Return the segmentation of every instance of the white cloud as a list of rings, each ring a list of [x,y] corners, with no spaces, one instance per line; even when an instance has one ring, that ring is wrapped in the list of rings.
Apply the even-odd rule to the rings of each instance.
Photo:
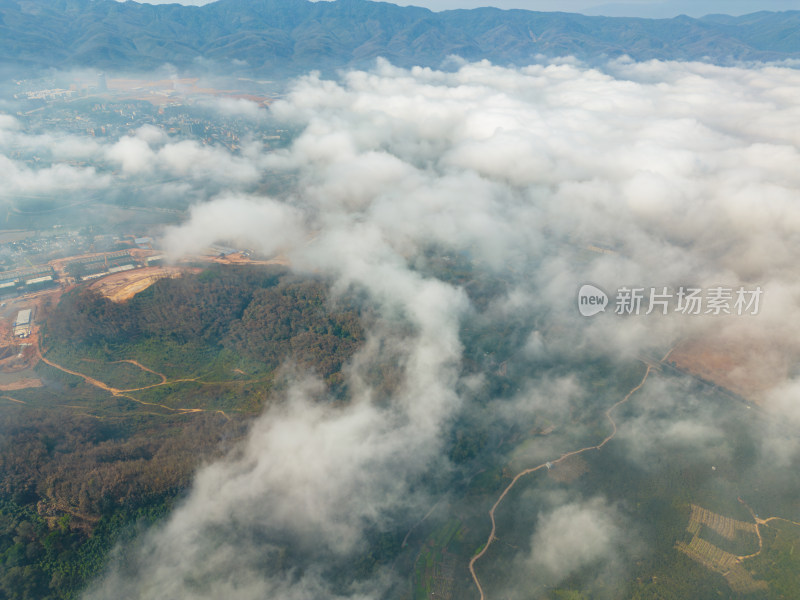
[[[202,103],[211,108],[224,115],[243,117],[253,120],[260,120],[266,117],[267,111],[257,103],[251,100],[244,98],[217,97],[206,100]]]
[[[508,286],[507,299],[491,305],[483,317],[499,324],[514,315],[525,320],[539,314],[542,327],[558,333],[548,341],[530,335],[527,358],[583,352],[633,359],[654,348],[663,351],[680,338],[713,330],[746,337],[755,328],[797,350],[798,324],[786,318],[797,310],[798,205],[796,160],[800,119],[796,104],[800,75],[788,68],[717,68],[702,64],[616,61],[602,71],[567,62],[512,70],[481,63],[465,65],[454,72],[397,69],[381,61],[372,72],[347,73],[339,83],[306,76],[271,109],[274,117],[303,128],[291,147],[265,155],[257,145],[238,155],[190,141],[174,142],[141,133],[110,146],[109,159],[131,174],[171,173],[199,187],[207,180],[236,188],[194,207],[187,222],[168,231],[165,240],[174,254],[191,252],[218,239],[238,240],[268,253],[285,252],[296,269],[330,276],[337,290],[358,288],[376,315],[368,344],[349,369],[353,392],[347,406],[332,408],[319,401],[320,390],[302,380],[290,387],[289,399],[262,415],[239,452],[201,471],[186,503],[140,548],[131,576],[116,570],[104,585],[137,597],[241,597],[332,597],[324,576],[310,568],[294,579],[258,553],[268,539],[296,545],[314,556],[343,556],[360,547],[366,527],[377,526],[424,503],[414,483],[432,468],[447,470],[443,437],[468,400],[460,393],[478,380],[461,378],[461,320],[478,312],[459,285],[442,281],[414,267],[425,262],[425,251],[434,245],[450,257],[464,257]],[[650,315],[624,319],[609,313],[588,321],[574,307],[576,287],[587,280],[604,287],[762,284],[767,293],[760,317],[722,318]],[[601,500],[568,503],[543,514],[533,538],[531,564],[556,580],[612,556],[619,533],[618,513]],[[681,391],[663,385],[642,395],[641,417],[620,428],[620,435],[637,461],[674,444],[727,455],[729,447],[696,401],[672,402],[677,413],[662,414],[659,392],[675,400]],[[514,407],[535,410],[555,394],[554,406],[585,393],[567,376],[519,393]],[[390,398],[378,397],[367,375],[387,346],[394,351],[403,376]],[[297,183],[290,196],[275,199],[237,192],[260,182],[266,168],[284,172]],[[348,596],[380,595],[385,573]],[[199,588],[188,583],[203,573],[218,587]],[[599,244],[612,251],[592,254],[586,247]],[[260,540],[236,537],[253,528]]]
[[[108,158],[114,162],[119,163],[125,173],[130,174],[146,173],[153,170],[156,158],[155,154],[146,140],[133,136],[128,136],[122,138],[108,149]]]
[[[583,567],[587,567],[599,562],[608,562],[614,559],[616,552],[615,546],[620,542],[621,532],[619,525],[619,516],[601,497],[584,502],[573,502],[562,505],[547,513],[540,515],[536,529],[531,541],[532,552],[529,561],[531,567],[543,567],[552,582],[556,583]]]
[[[255,246],[264,252],[271,254],[292,246],[304,237],[304,232],[302,216],[297,210],[284,204],[253,198],[230,196],[212,203],[198,205],[192,208],[190,219],[193,225],[192,229],[173,229],[165,240],[166,247],[177,254],[177,248],[182,252],[196,253],[218,241],[241,241],[243,245]]]
[[[95,189],[107,186],[110,182],[110,178],[105,175],[98,175],[94,167],[75,167],[64,164],[57,164],[37,169],[33,169],[0,155],[0,177],[3,181],[3,195],[27,194],[56,195],[60,192],[75,192]]]
[[[11,131],[19,129],[20,125],[17,119],[10,115],[6,114],[0,114],[0,130],[11,130]]]

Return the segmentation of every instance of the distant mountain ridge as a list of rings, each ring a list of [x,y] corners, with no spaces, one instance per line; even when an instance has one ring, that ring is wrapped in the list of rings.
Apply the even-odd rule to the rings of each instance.
[[[148,69],[170,63],[180,67],[208,65],[269,75],[286,75],[312,69],[327,71],[342,67],[364,67],[383,55],[395,64],[437,66],[453,53],[468,60],[488,59],[499,64],[529,64],[537,55],[554,56],[573,55],[582,59],[628,55],[637,60],[657,59],[700,60],[723,64],[739,61],[800,59],[800,11],[760,12],[740,17],[716,15],[695,19],[684,16],[663,20],[601,17],[488,8],[434,12],[419,7],[404,7],[366,0],[340,0],[314,3],[303,0],[223,0],[200,7],[176,5],[152,5],[110,0],[0,0],[0,61],[4,66],[29,69],[82,67],[128,70]]]

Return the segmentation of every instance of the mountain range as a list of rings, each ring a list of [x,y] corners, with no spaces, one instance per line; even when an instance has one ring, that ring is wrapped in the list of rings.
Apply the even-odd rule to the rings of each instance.
[[[399,66],[440,66],[451,54],[470,60],[487,59],[498,64],[528,65],[541,55],[550,57],[570,55],[588,61],[626,55],[636,59],[702,60],[726,65],[741,61],[777,61],[800,58],[800,11],[759,12],[739,17],[711,15],[698,19],[682,16],[670,19],[620,18],[488,8],[434,12],[426,9],[365,0],[337,0],[333,2],[310,2],[306,0],[223,0],[203,6],[153,5],[111,0],[0,0],[0,59],[5,67],[29,70],[81,67],[134,71],[149,69],[169,63],[181,68],[223,68],[226,72],[245,71],[266,76],[292,74],[316,68],[324,72],[343,67],[364,67],[381,55]]]

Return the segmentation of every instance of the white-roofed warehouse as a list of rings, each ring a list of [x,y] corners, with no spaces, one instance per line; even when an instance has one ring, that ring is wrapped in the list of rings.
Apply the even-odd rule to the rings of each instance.
[[[19,311],[14,324],[14,337],[27,337],[31,332],[31,327],[32,309],[25,309]]]

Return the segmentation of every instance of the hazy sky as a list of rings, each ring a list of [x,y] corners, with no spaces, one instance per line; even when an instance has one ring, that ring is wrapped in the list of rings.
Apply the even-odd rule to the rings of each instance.
[[[711,13],[744,14],[761,10],[783,10],[800,9],[800,0],[766,0],[758,2],[747,0],[625,0],[616,2],[605,0],[417,0],[411,1],[397,0],[394,4],[424,6],[433,10],[443,10],[461,8],[474,8],[482,6],[495,6],[501,8],[518,8],[530,10],[576,12],[590,14],[603,14],[615,16],[670,17],[682,14],[700,16]]]
[[[530,10],[578,12],[588,14],[603,14],[611,16],[670,17],[685,14],[692,16],[700,16],[711,13],[745,14],[762,10],[800,10],[800,0],[625,0],[616,2],[607,0],[395,0],[393,4],[423,6],[436,11],[461,8],[474,8],[484,6],[494,6],[505,9],[518,8]],[[180,4],[195,5],[208,4],[211,0],[179,0]],[[149,0],[151,4],[175,3],[175,0]]]

